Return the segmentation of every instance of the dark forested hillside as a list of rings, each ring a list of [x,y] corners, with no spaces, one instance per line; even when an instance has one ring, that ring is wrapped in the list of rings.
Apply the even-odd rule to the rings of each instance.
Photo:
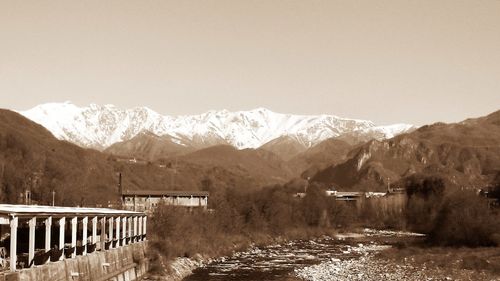
[[[123,189],[166,189],[187,190],[237,188],[257,188],[268,184],[284,182],[292,176],[281,159],[272,153],[260,150],[237,150],[228,146],[218,146],[177,157],[164,159],[156,162],[132,162],[90,149],[85,149],[67,142],[58,140],[43,127],[14,112],[0,109],[0,201],[6,203],[22,203],[22,192],[30,189],[34,202],[40,204],[50,204],[52,200],[52,191],[55,191],[55,204],[60,205],[84,205],[105,204],[118,201],[118,172],[123,174]]]
[[[91,202],[104,203],[117,197],[116,182],[113,167],[104,155],[96,151],[81,148],[75,145],[56,139],[43,127],[14,112],[6,110],[0,110],[0,179],[1,189],[0,198],[2,202],[14,203],[20,201],[21,193],[27,190],[31,190],[33,200],[41,204],[49,204],[52,200],[51,190],[55,190],[56,204],[73,205]]]
[[[500,169],[500,110],[485,117],[467,120],[460,123],[450,124],[437,123],[432,125],[424,126],[409,134],[404,134],[388,140],[382,141],[372,140],[350,152],[347,160],[337,165],[332,165],[314,175],[313,180],[327,184],[335,184],[346,189],[373,190],[385,189],[389,182],[396,183],[402,178],[418,173],[429,174],[439,174],[447,179],[451,184],[467,188],[480,188],[488,184]]]

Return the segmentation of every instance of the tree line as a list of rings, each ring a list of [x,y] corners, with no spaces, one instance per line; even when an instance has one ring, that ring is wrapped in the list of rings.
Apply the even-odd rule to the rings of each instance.
[[[338,201],[326,195],[324,186],[313,183],[308,186],[305,197],[301,198],[294,196],[300,188],[289,184],[273,186],[251,191],[234,188],[218,189],[209,182],[202,183],[204,189],[210,191],[209,211],[195,210],[190,211],[166,205],[160,205],[155,211],[150,226],[152,248],[163,257],[191,256],[198,253],[214,256],[226,254],[234,250],[242,249],[253,243],[267,243],[278,238],[295,239],[323,235],[329,235],[339,230],[360,227],[371,227],[403,229],[428,234],[427,243],[431,245],[456,246],[487,246],[498,245],[500,241],[500,224],[498,209],[490,207],[488,200],[471,191],[448,190],[443,179],[433,176],[416,176],[406,179],[405,184],[407,194],[403,209],[399,211],[374,212],[375,205],[364,204],[360,207],[353,204]]]

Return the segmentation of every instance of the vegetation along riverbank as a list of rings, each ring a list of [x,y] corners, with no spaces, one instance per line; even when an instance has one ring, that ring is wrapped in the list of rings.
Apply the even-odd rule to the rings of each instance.
[[[367,204],[361,207],[338,202],[326,195],[321,185],[310,185],[304,198],[293,196],[297,190],[288,185],[268,187],[258,191],[243,191],[235,189],[215,190],[209,211],[188,211],[167,206],[159,206],[155,212],[151,227],[151,242],[152,256],[157,265],[156,272],[168,272],[168,263],[179,257],[192,257],[199,256],[198,260],[227,255],[247,248],[251,245],[263,245],[291,239],[307,239],[368,226],[384,229],[402,229],[425,233],[427,238],[417,244],[402,241],[390,250],[384,251],[373,259],[388,262],[392,260],[406,260],[402,257],[412,258],[417,262],[437,252],[436,261],[445,252],[454,252],[459,256],[458,261],[470,270],[485,270],[496,272],[497,268],[483,265],[497,260],[500,230],[498,209],[491,205],[491,201],[468,191],[447,190],[445,182],[438,177],[410,177],[405,184],[407,198],[401,210],[374,211],[375,206]],[[472,247],[488,247],[488,258],[479,258],[479,262],[473,257],[467,255]],[[426,268],[430,264],[424,263]]]

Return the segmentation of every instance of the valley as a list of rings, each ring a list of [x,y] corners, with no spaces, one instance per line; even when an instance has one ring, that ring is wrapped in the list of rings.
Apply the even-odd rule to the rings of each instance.
[[[370,122],[351,120],[357,127],[347,128],[340,126],[323,131],[319,129],[313,134],[325,136],[334,132],[350,130],[343,135],[327,138],[309,146],[299,142],[296,135],[280,136],[255,148],[255,140],[266,138],[262,135],[238,147],[231,145],[231,138],[222,140],[222,134],[214,138],[202,138],[203,142],[194,142],[195,138],[189,139],[189,145],[178,135],[159,135],[143,129],[154,123],[151,118],[153,113],[134,115],[130,112],[120,111],[111,106],[92,106],[82,109],[90,120],[107,120],[106,115],[129,114],[127,118],[140,118],[129,124],[142,124],[140,128],[127,128],[128,132],[140,131],[134,136],[130,135],[128,140],[115,142],[103,151],[82,147],[82,140],[71,144],[66,138],[77,135],[67,128],[79,128],[81,122],[91,124],[72,115],[59,118],[67,125],[55,128],[58,122],[46,126],[51,132],[13,112],[3,111],[3,142],[4,146],[2,170],[4,175],[5,198],[12,201],[20,186],[32,185],[26,178],[39,177],[34,193],[42,201],[49,199],[43,197],[47,190],[55,190],[64,195],[63,187],[75,180],[90,190],[97,188],[107,191],[99,202],[112,204],[117,195],[117,173],[123,173],[124,187],[131,190],[146,186],[150,189],[165,190],[198,190],[212,188],[223,190],[228,188],[258,189],[266,186],[287,184],[299,188],[308,182],[340,190],[369,191],[385,191],[388,185],[395,187],[402,186],[406,178],[418,174],[443,176],[450,185],[456,188],[484,188],[496,178],[500,165],[499,112],[453,124],[431,124],[411,131],[386,130],[386,135],[366,141],[367,133],[362,139],[351,137],[365,125],[374,130]],[[45,105],[36,108],[35,112],[45,111],[45,122],[51,122],[49,116],[65,113],[60,107],[73,111],[75,106],[70,104],[51,104],[57,107],[57,111],[51,113],[52,107]],[[102,124],[94,130],[105,135],[99,128],[111,128],[104,139],[113,139],[123,126]],[[81,194],[79,198],[60,198],[61,202],[95,201]],[[259,128],[271,128],[282,121],[261,121]],[[289,120],[312,120],[319,120],[312,117],[297,117],[286,115]],[[110,112],[93,115],[86,111],[106,108]],[[249,115],[268,114],[266,119],[273,115],[268,111],[260,110]],[[199,116],[186,118],[190,120],[204,120],[210,124],[208,114],[205,119]],[[66,169],[78,163],[86,165],[78,169]],[[24,167],[14,173],[5,173],[16,167]],[[122,159],[138,159],[140,165]],[[78,133],[83,133],[95,125],[90,126]],[[239,129],[251,133],[252,129]],[[63,140],[58,140],[51,135],[55,135]],[[232,116],[228,111],[225,116]],[[98,145],[104,147],[105,142]]]
[[[49,204],[53,193],[55,205],[119,207],[120,187],[127,191],[140,190],[166,190],[207,191],[211,196],[207,207],[213,211],[188,213],[162,206],[153,215],[150,242],[156,250],[150,252],[154,260],[202,254],[214,257],[230,254],[235,248],[245,250],[253,243],[269,244],[277,237],[288,239],[317,239],[324,236],[331,237],[333,229],[357,229],[361,226],[420,230],[430,236],[425,243],[449,246],[454,245],[482,246],[497,243],[494,213],[484,216],[476,226],[477,217],[469,218],[460,213],[464,208],[448,207],[451,202],[474,209],[474,214],[485,214],[489,211],[476,194],[479,189],[486,191],[500,180],[500,137],[499,112],[453,124],[433,124],[388,138],[365,139],[352,133],[342,136],[328,138],[310,147],[304,146],[289,136],[281,136],[256,148],[238,148],[225,141],[211,145],[185,145],[176,137],[143,131],[126,141],[118,142],[101,151],[57,138],[49,130],[13,111],[0,110],[0,131],[2,202],[18,203],[23,192],[29,188],[34,204]],[[300,258],[294,264],[263,260],[279,280],[289,280],[291,275],[303,280],[328,279],[332,274],[349,278],[355,272],[379,272],[374,268],[387,266],[391,256],[382,258],[369,253],[345,259],[341,253],[339,260],[321,260],[305,266]],[[381,193],[390,190],[403,190],[408,197],[404,210],[396,206],[388,207],[390,199],[365,199],[355,206],[325,195],[325,190],[368,192],[363,194]],[[402,276],[410,276],[416,280],[423,276],[467,276],[479,272],[488,278],[495,278],[489,267],[464,272],[461,266],[449,273],[439,268],[424,270],[420,264],[409,263],[394,271],[384,270],[376,274],[388,274],[396,280]],[[227,264],[216,262],[199,269],[185,280],[197,280],[209,273],[211,281],[225,276]],[[247,280],[268,274],[253,266],[243,266],[243,271],[231,264],[236,280]],[[465,235],[450,239],[449,232],[450,227]],[[343,246],[334,243],[328,256],[335,255]],[[477,238],[466,235],[469,225],[481,236]],[[440,216],[421,213],[432,207]],[[395,247],[381,251],[381,255],[388,255]],[[300,253],[310,248],[298,244]],[[496,258],[494,250],[487,259]],[[205,240],[218,241],[215,246]],[[435,205],[433,199],[444,202]],[[447,223],[434,224],[439,219]],[[303,191],[303,198],[295,196]],[[184,240],[187,232],[191,240]],[[464,221],[457,224],[457,217]]]

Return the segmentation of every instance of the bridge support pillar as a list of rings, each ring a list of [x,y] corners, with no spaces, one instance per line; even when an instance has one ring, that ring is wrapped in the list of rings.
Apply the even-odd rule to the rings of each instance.
[[[13,217],[10,222],[10,271],[13,271],[12,272],[16,271],[17,253],[17,237],[18,219],[17,217]]]
[[[147,232],[147,228],[146,224],[147,220],[147,216],[143,216],[143,234],[145,235],[143,239],[143,241],[146,240]]]
[[[101,251],[103,251],[105,250],[106,234],[106,217],[102,217],[100,221],[101,226],[100,227],[101,231],[100,238],[100,247]]]
[[[50,251],[51,247],[51,231],[52,221],[52,217],[49,217],[45,219],[45,252],[46,252]],[[46,263],[47,263],[51,260],[49,259],[48,258]]]
[[[142,235],[141,237],[142,231],[142,222],[143,218],[142,217],[138,217],[138,239],[136,240],[141,241],[142,239]]]
[[[130,244],[134,243],[134,217],[129,217],[128,220],[128,230],[129,244]]]
[[[78,219],[77,217],[73,217],[71,220],[71,248],[73,249],[72,251],[71,258],[75,258],[76,256],[76,250],[77,232],[77,226],[78,228],[77,219]]]
[[[81,242],[83,249],[82,254],[84,257],[87,253],[87,241],[88,235],[87,237],[88,221],[88,217],[84,217],[82,220],[82,244]]]
[[[91,238],[92,244],[97,244],[97,228],[98,218],[97,216],[92,218],[92,240]]]
[[[59,250],[61,251],[61,255],[59,259],[59,260],[63,260],[64,256],[64,252],[65,236],[65,217],[61,217],[58,222],[59,226]]]
[[[108,219],[109,225],[109,232],[108,239],[110,243],[110,247],[109,247],[110,249],[113,248],[113,236],[114,238],[113,233],[113,225],[114,227],[113,219],[114,219],[113,217],[109,217]]]
[[[127,230],[127,217],[123,217],[122,220],[122,246],[125,246],[127,244],[126,240],[127,232],[126,234]]]
[[[35,237],[36,221],[36,217],[32,217],[29,221],[29,241],[28,260],[28,266],[30,265],[34,258],[35,250]],[[34,266],[34,262],[31,266],[32,267]]]
[[[134,227],[133,231],[134,243],[137,242],[137,216],[134,216],[133,219],[133,227]]]
[[[118,217],[114,220],[116,220],[116,238],[117,244],[116,242],[116,247],[119,247],[120,245],[120,227],[121,217]]]

